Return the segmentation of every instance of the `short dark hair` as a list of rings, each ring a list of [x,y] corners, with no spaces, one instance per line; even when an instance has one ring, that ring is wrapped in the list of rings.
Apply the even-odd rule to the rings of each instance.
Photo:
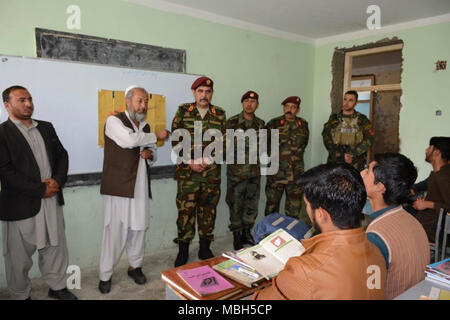
[[[446,161],[450,161],[450,137],[445,137],[442,136],[438,137],[431,137],[429,145],[433,146],[441,152],[442,159]]]
[[[350,91],[345,92],[345,95],[350,94],[350,95],[354,95],[356,99],[357,102],[358,100],[358,95],[357,91],[353,90],[348,90]]]
[[[15,85],[8,88],[3,91],[2,96],[4,102],[9,102],[10,97],[10,93],[13,91],[18,90],[27,90],[27,89],[23,87],[18,85]]]
[[[359,172],[349,164],[339,163],[329,163],[317,166],[305,172],[301,177],[299,183],[304,193],[305,197],[311,205],[312,209],[322,208],[328,212],[334,225],[340,229],[351,229],[361,227],[361,213],[367,199],[367,195],[365,189],[363,181]]]
[[[383,195],[383,198],[386,204],[391,205],[400,205],[411,201],[412,196],[410,191],[417,178],[417,170],[412,161],[404,155],[397,153],[384,153],[373,156],[376,163],[373,168],[373,172],[375,177],[375,183],[381,182],[385,187],[385,191]]]

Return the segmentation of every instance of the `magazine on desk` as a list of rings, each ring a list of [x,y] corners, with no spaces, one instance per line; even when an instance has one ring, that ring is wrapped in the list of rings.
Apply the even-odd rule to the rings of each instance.
[[[298,240],[282,229],[279,229],[263,239],[256,245],[237,252],[237,256],[247,264],[254,268],[259,273],[266,278],[270,279],[276,276],[284,267],[289,258],[296,256],[300,256],[306,250]]]
[[[230,259],[213,266],[213,269],[229,278],[250,288],[257,285],[260,282],[265,279],[265,278],[253,269],[247,267],[240,263]]]
[[[206,265],[195,268],[182,270],[177,270],[177,273],[181,278],[184,281],[200,296],[204,296],[212,294],[226,290],[234,287],[234,285],[229,282],[209,266]]]
[[[427,265],[425,273],[426,273],[426,279],[437,282],[443,285],[450,286],[450,258],[431,264]]]

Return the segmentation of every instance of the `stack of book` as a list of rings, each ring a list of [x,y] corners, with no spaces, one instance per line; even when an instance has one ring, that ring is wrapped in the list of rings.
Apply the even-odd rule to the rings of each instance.
[[[427,265],[426,271],[426,279],[430,281],[434,282],[438,284],[450,287],[450,258],[431,264]]]
[[[241,290],[218,274],[209,265],[201,265],[197,267],[184,269],[178,268],[167,270],[162,273],[162,279],[188,299],[196,300],[200,300],[204,297],[215,299],[226,299],[227,297],[235,294]]]
[[[229,267],[227,264],[223,265],[221,264],[229,260],[224,257],[219,256],[206,260],[193,262],[179,267],[166,270],[161,273],[161,279],[165,282],[175,295],[184,300],[236,300],[251,295],[256,291],[272,284],[268,280],[258,281],[256,285],[250,287],[241,283],[226,275],[223,277],[212,268],[220,268],[218,266]]]

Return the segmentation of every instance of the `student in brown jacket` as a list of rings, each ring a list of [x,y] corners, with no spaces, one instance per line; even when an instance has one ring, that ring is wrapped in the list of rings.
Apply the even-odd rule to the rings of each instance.
[[[423,226],[430,242],[435,242],[435,235],[440,208],[444,208],[444,212],[450,212],[450,137],[432,137],[426,152],[426,161],[433,165],[433,170],[430,174],[427,184],[427,194],[425,198],[420,198],[415,201],[413,205],[414,209],[418,210],[416,217]]]
[[[310,299],[384,299],[384,292],[386,277],[386,267],[383,257],[377,247],[368,241],[365,232],[361,226],[360,215],[366,200],[366,192],[359,172],[348,164],[338,164],[328,163],[311,169],[301,176],[300,184],[303,190],[307,211],[315,229],[322,233],[301,242],[306,249],[303,255],[289,259],[284,268],[272,282],[272,286],[256,292],[252,298],[264,300]]]

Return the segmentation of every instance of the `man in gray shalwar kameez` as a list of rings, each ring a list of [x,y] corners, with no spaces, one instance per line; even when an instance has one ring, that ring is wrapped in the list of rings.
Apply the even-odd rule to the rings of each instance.
[[[62,188],[67,179],[68,163],[68,155],[58,138],[51,123],[32,119],[34,108],[32,98],[28,90],[20,86],[13,86],[3,91],[3,101],[10,118],[0,125],[0,221],[2,219],[3,251],[8,289],[13,299],[30,299],[31,283],[28,273],[32,265],[32,256],[37,249],[39,256],[39,266],[43,281],[50,287],[48,295],[56,299],[72,300],[78,298],[66,289],[68,259],[68,253],[65,234],[65,227],[62,207],[64,203]]]

